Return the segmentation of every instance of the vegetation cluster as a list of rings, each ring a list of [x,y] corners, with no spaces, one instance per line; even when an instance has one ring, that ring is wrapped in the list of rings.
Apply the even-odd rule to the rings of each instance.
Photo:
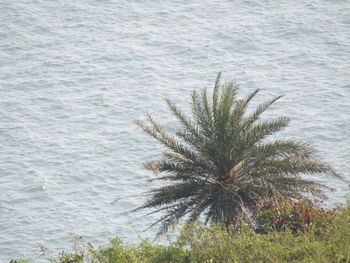
[[[90,244],[81,241],[75,248],[73,252],[62,252],[57,256],[52,256],[47,262],[54,263],[180,263],[241,263],[262,262],[281,263],[285,262],[292,263],[350,263],[350,204],[340,208],[329,210],[319,209],[304,203],[298,204],[297,208],[291,208],[289,202],[278,205],[273,201],[267,200],[266,205],[270,208],[257,214],[255,218],[261,218],[262,225],[255,230],[248,223],[243,221],[236,228],[232,225],[227,232],[225,224],[216,224],[210,227],[206,227],[199,223],[191,223],[182,227],[179,235],[175,241],[170,241],[168,245],[153,244],[149,241],[143,240],[136,246],[125,245],[120,238],[111,239],[107,246],[95,248]],[[18,263],[23,261],[12,261]],[[292,218],[286,221],[285,218]]]

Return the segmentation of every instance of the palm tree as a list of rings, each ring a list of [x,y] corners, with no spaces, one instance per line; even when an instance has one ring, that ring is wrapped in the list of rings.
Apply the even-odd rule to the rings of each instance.
[[[181,124],[181,128],[173,135],[165,131],[162,127],[151,115],[147,115],[148,125],[138,121],[137,125],[167,148],[163,153],[163,159],[151,161],[144,164],[144,168],[151,170],[158,175],[155,180],[169,181],[167,185],[152,190],[150,199],[133,211],[146,208],[155,208],[150,214],[162,211],[164,215],[151,226],[162,222],[158,235],[162,234],[178,223],[181,218],[185,218],[189,221],[196,221],[200,217],[204,218],[206,224],[220,222],[227,225],[236,224],[245,209],[252,209],[263,198],[274,196],[279,196],[296,200],[307,199],[312,196],[325,198],[323,190],[329,187],[311,180],[302,179],[301,174],[322,174],[340,177],[332,168],[317,159],[313,149],[310,145],[293,140],[280,139],[276,140],[264,140],[269,136],[285,128],[289,122],[288,117],[282,117],[271,120],[260,120],[260,115],[282,96],[275,97],[258,106],[251,114],[245,113],[249,103],[260,90],[256,90],[244,98],[237,98],[238,85],[233,82],[226,82],[220,85],[220,72],[211,97],[205,88],[200,94],[193,90],[192,97],[192,118],[188,117],[174,104],[170,100],[166,100],[169,109]]]

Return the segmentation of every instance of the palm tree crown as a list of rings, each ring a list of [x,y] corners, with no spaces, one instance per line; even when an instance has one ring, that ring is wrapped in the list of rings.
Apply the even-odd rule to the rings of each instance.
[[[300,174],[324,174],[339,177],[337,173],[330,167],[317,159],[311,145],[293,140],[265,140],[266,137],[283,129],[288,125],[289,119],[285,117],[264,121],[260,120],[260,115],[272,104],[282,97],[280,96],[273,98],[260,105],[250,114],[246,113],[248,104],[260,90],[256,90],[244,98],[237,98],[238,85],[233,82],[226,82],[222,85],[218,74],[212,95],[205,88],[200,94],[193,90],[192,95],[192,118],[187,117],[172,101],[166,100],[168,107],[181,124],[181,128],[174,136],[165,131],[158,122],[148,115],[148,125],[137,121],[137,125],[165,146],[167,150],[163,152],[163,159],[148,162],[144,164],[145,168],[161,174],[155,179],[171,182],[165,186],[151,190],[151,198],[136,210],[146,208],[156,208],[152,213],[161,211],[165,212],[163,216],[153,224],[162,223],[159,234],[165,233],[172,226],[176,225],[180,219],[184,217],[191,221],[196,221],[202,215],[207,223],[222,222],[226,224],[235,224],[247,207],[251,209],[263,198],[274,196],[280,196],[297,200],[304,199],[311,196],[324,197],[323,190],[326,186],[320,183],[301,178]]]

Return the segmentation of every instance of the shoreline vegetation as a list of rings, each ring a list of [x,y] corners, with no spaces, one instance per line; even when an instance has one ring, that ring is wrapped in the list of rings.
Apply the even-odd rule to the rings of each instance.
[[[162,216],[151,226],[160,225],[157,237],[165,234],[181,222],[185,222],[175,240],[166,245],[161,245],[142,239],[136,247],[125,244],[118,238],[110,239],[109,245],[96,248],[91,244],[79,239],[72,252],[63,252],[46,260],[51,263],[181,263],[219,263],[223,262],[234,263],[265,262],[350,263],[350,202],[341,207],[327,210],[320,205],[327,198],[323,190],[331,190],[327,185],[305,179],[303,175],[331,176],[342,179],[341,175],[317,157],[316,151],[308,144],[297,140],[277,139],[271,140],[271,136],[287,127],[289,123],[289,118],[283,117],[267,120],[260,117],[270,106],[283,96],[278,96],[262,103],[251,112],[247,107],[259,90],[254,91],[243,98],[238,97],[239,85],[233,82],[221,83],[219,73],[211,94],[205,89],[192,93],[191,116],[186,115],[174,104],[166,99],[169,110],[180,123],[178,130],[174,133],[168,132],[149,114],[145,123],[139,121],[135,122],[142,130],[164,146],[161,159],[149,161],[143,167],[152,171],[157,176],[152,180],[162,180],[165,184],[148,192],[149,198],[144,204],[129,212],[135,212],[141,209],[153,209],[149,214],[163,212]],[[42,252],[47,256],[51,252],[42,246]],[[21,263],[29,261],[13,260],[10,263]]]
[[[168,245],[154,244],[147,240],[142,240],[135,246],[124,244],[120,238],[112,238],[108,245],[96,248],[80,239],[75,243],[73,251],[62,252],[57,255],[51,255],[47,249],[41,249],[46,254],[47,262],[54,263],[186,263],[220,263],[224,262],[233,263],[267,262],[276,263],[298,263],[302,262],[309,263],[350,263],[350,202],[342,207],[328,210],[302,205],[296,210],[290,207],[278,208],[272,206],[260,214],[263,227],[260,231],[253,230],[247,222],[243,222],[228,231],[224,225],[220,224],[206,227],[199,223],[189,224],[182,227],[179,235],[175,241],[170,241]],[[10,263],[23,263],[36,262],[30,260],[14,260]]]

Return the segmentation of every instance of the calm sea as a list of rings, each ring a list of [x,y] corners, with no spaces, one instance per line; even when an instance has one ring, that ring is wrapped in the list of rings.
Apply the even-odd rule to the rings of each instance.
[[[38,258],[38,243],[55,250],[72,247],[74,235],[81,235],[94,244],[104,244],[110,236],[122,236],[130,243],[136,242],[138,236],[154,238],[155,229],[142,232],[156,217],[142,214],[122,215],[122,213],[139,205],[147,199],[142,193],[158,184],[146,182],[152,175],[140,168],[143,162],[159,156],[160,147],[133,124],[134,119],[143,119],[146,112],[151,112],[167,127],[174,130],[176,126],[165,107],[163,98],[170,98],[185,109],[188,105],[191,90],[212,85],[217,73],[222,70],[224,79],[236,79],[241,85],[241,95],[258,88],[263,89],[256,102],[285,93],[284,98],[274,105],[266,117],[289,115],[292,119],[290,127],[280,135],[309,142],[318,149],[319,156],[345,175],[345,181],[322,177],[313,179],[322,181],[337,189],[330,197],[329,206],[341,202],[349,189],[350,172],[350,3],[346,0],[270,0],[206,0],[188,1],[150,0],[85,1],[1,0],[0,7],[0,262],[6,262],[13,258],[23,257]]]

